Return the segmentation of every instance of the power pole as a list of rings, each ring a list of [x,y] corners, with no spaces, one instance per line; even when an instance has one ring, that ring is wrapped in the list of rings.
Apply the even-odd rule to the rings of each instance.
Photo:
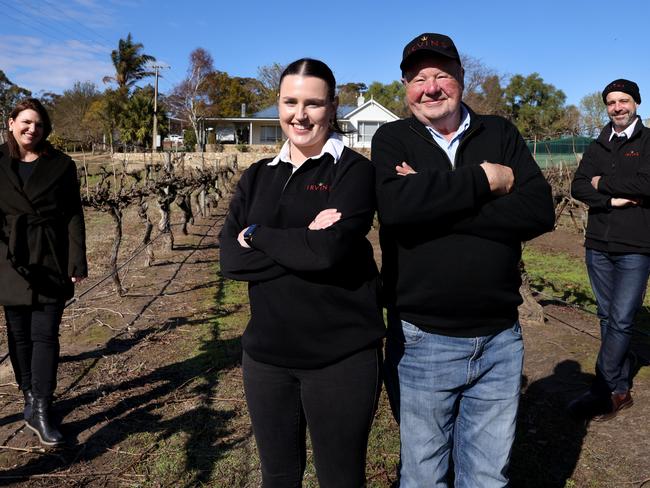
[[[153,126],[152,154],[156,152],[157,134],[157,107],[158,87],[159,69],[169,68],[169,66],[156,65],[152,65],[151,68],[155,70],[154,100]]]

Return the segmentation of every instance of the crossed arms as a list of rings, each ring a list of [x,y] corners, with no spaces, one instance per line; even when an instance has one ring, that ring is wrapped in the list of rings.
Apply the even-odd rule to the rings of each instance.
[[[499,241],[527,240],[552,229],[554,224],[554,211],[550,187],[544,178],[521,137],[513,126],[502,151],[503,160],[497,163],[484,161],[479,164],[463,164],[452,170],[421,157],[417,160],[409,160],[408,141],[389,130],[379,130],[373,140],[372,154],[377,173],[376,188],[380,220],[384,225],[445,225],[447,232],[464,233]]]

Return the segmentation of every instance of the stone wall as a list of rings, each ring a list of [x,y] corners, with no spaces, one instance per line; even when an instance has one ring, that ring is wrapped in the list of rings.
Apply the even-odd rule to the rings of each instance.
[[[128,164],[165,164],[169,157],[174,164],[181,163],[193,167],[199,167],[203,165],[226,164],[232,163],[234,159],[234,155],[230,155],[218,153],[200,153],[178,152],[159,152],[155,153],[114,153],[112,156],[113,161],[122,163],[126,160]]]
[[[150,153],[114,153],[112,156],[113,161],[117,163],[123,163],[126,159],[128,167],[136,168],[140,168],[147,164],[165,164],[168,157],[176,165],[184,165],[187,167],[234,166],[241,170],[247,168],[252,164],[257,161],[264,158],[271,158],[277,155],[278,150],[272,146],[263,146],[254,151],[246,152],[241,152],[229,149],[236,147],[225,145],[229,150],[222,152],[159,152],[154,154]],[[368,158],[370,153],[369,149],[358,149],[356,150]]]

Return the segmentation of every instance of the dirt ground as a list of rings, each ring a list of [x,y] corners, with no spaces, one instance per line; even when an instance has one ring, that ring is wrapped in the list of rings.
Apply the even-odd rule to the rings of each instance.
[[[243,325],[229,319],[246,315],[246,299],[218,275],[218,233],[224,212],[222,207],[214,216],[197,220],[189,236],[177,236],[175,250],[164,249],[162,240],[157,241],[155,265],[147,269],[137,257],[122,274],[129,294],[121,299],[112,292],[110,280],[67,309],[63,322],[61,361],[55,411],[70,442],[64,449],[42,449],[32,433],[21,422],[21,397],[16,389],[8,359],[0,364],[0,486],[53,487],[173,486],[258,487],[259,471],[241,384],[239,339]],[[650,352],[646,342],[637,340],[635,346],[640,361],[633,389],[635,405],[609,422],[584,424],[570,419],[564,410],[567,402],[586,388],[593,376],[593,366],[599,344],[596,316],[549,301],[543,303],[547,320],[542,324],[523,324],[526,349],[525,378],[511,472],[513,487],[650,487],[650,465],[646,435],[650,434]],[[78,288],[81,292],[106,273],[104,264],[111,241],[107,234],[111,224],[106,214],[88,213],[91,277]],[[582,257],[581,237],[574,232],[561,229],[530,244],[540,250],[554,250]],[[388,487],[393,482],[398,453],[394,450],[369,466],[369,486]],[[123,257],[137,247],[140,232],[136,215],[127,214]],[[396,446],[397,431],[384,400],[374,429],[385,428]],[[5,329],[0,330],[0,359],[6,354]],[[305,485],[315,487],[312,474]]]

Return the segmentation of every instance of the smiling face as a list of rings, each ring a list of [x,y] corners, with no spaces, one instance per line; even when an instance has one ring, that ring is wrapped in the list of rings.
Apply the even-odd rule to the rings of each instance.
[[[16,141],[22,153],[28,153],[33,152],[43,136],[43,122],[39,113],[31,109],[25,109],[18,113],[16,117],[9,119],[9,129]]]
[[[606,99],[606,106],[608,115],[613,124],[615,131],[620,132],[627,128],[636,118],[637,105],[631,95],[623,92],[615,91],[607,94]]]
[[[455,131],[460,124],[461,104],[463,89],[463,70],[457,62],[450,59],[435,57],[428,57],[413,63],[405,72],[402,81],[405,87],[407,102],[414,116],[424,124],[443,132]]]
[[[320,153],[330,133],[330,123],[333,119],[336,112],[337,101],[329,99],[328,92],[328,84],[322,79],[314,76],[288,75],[283,78],[280,86],[279,99],[279,116],[281,128],[291,144],[291,159],[294,164],[301,164],[306,159]]]

